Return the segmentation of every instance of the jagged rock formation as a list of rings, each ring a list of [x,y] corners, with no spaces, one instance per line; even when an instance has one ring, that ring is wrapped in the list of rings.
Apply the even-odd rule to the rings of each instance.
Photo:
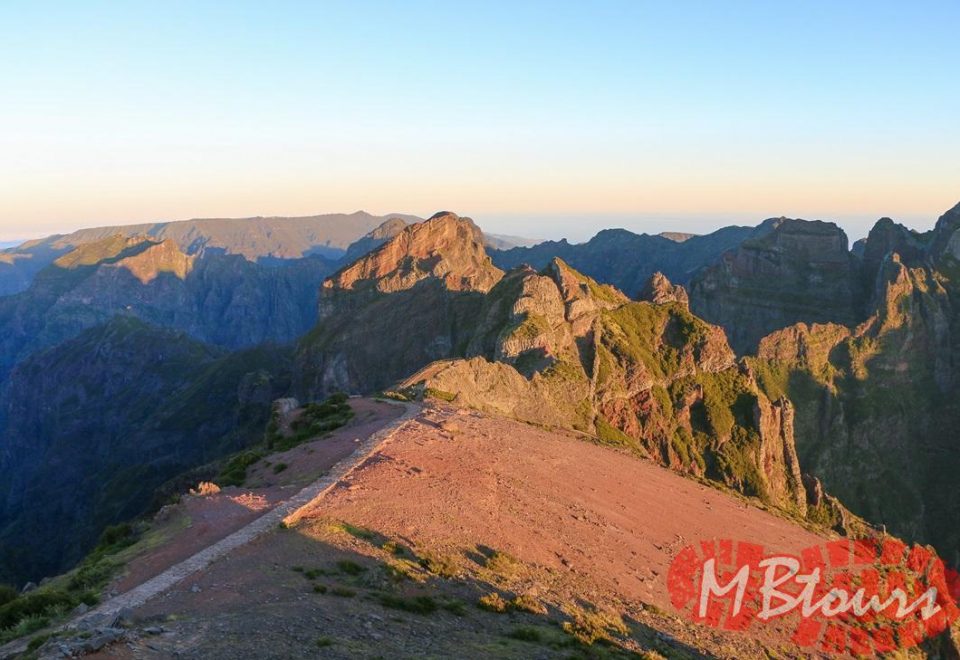
[[[930,252],[937,265],[942,268],[950,268],[960,261],[960,203],[939,218],[932,235],[931,247]]]
[[[960,206],[943,215],[934,230],[920,235],[882,218],[864,243],[862,279],[871,286],[866,295],[871,315],[857,327],[798,324],[775,332],[760,341],[757,357],[747,360],[763,390],[771,397],[788,396],[795,404],[797,450],[803,469],[821,479],[824,486],[855,513],[910,540],[933,543],[950,562],[960,559],[960,534],[953,523],[960,511],[955,482],[960,465],[956,452],[956,428],[960,427],[958,399],[960,330],[957,297],[960,292],[960,268],[950,245],[956,245]]]
[[[678,303],[631,302],[613,287],[598,284],[556,259],[540,273],[526,266],[512,270],[488,293],[464,359],[434,362],[401,383],[401,389],[418,396],[432,396],[534,423],[577,430],[597,436],[604,442],[631,448],[677,470],[712,477],[793,512],[807,514],[807,500],[793,443],[793,409],[786,400],[769,401],[738,365],[721,329],[703,322]]]
[[[468,218],[461,218],[449,212],[439,212],[426,221],[406,227],[391,240],[363,259],[340,270],[323,283],[322,294],[326,298],[332,298],[345,291],[354,295],[360,292],[392,293],[410,288],[420,281],[428,278],[441,281],[445,288],[452,291],[487,291],[501,278],[502,272],[494,266],[484,250],[482,231]]]
[[[503,275],[485,253],[482,233],[470,219],[440,212],[427,221],[406,227],[402,232],[376,250],[334,274],[324,282],[320,292],[319,323],[299,344],[298,383],[302,392],[313,397],[336,390],[369,391],[385,387],[431,361],[462,354],[484,296]]]
[[[655,272],[639,294],[639,299],[657,304],[663,304],[671,302],[679,303],[685,307],[689,307],[689,299],[686,290],[680,285],[673,285],[666,276],[659,272]]]
[[[316,398],[337,389],[364,392],[385,388],[405,377],[403,388],[532,422],[578,430],[647,455],[674,469],[721,480],[740,490],[802,515],[807,513],[807,499],[793,442],[794,409],[785,398],[764,396],[750,372],[739,366],[722,330],[697,318],[686,308],[683,289],[658,276],[649,291],[655,302],[634,302],[612,286],[600,284],[556,258],[539,271],[524,265],[504,274],[487,260],[480,231],[468,220],[446,213],[405,229],[377,249],[329,278],[322,287],[319,324],[298,348],[296,381],[302,398]]]
[[[273,400],[289,388],[288,353],[274,349],[255,349],[230,355],[173,331],[152,327],[132,318],[118,318],[24,361],[15,368],[0,391],[0,580],[18,582],[53,574],[80,559],[95,543],[104,526],[139,515],[150,503],[158,486],[182,472],[246,446],[252,439],[261,437]]]
[[[732,345],[739,354],[752,353],[761,338],[774,331],[798,322],[815,323],[833,322],[853,326],[863,319],[863,294],[858,261],[849,251],[846,234],[832,223],[781,218],[764,222],[769,231],[760,237],[745,241],[736,249],[726,253],[718,263],[700,272],[690,284],[691,309],[706,320],[724,327]]]

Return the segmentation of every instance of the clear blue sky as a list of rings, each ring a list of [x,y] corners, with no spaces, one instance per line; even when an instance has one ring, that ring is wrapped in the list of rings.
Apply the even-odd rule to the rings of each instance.
[[[99,224],[208,216],[280,215],[357,210],[427,214],[443,207],[473,217],[489,230],[534,236],[586,238],[603,226],[704,231],[725,223],[753,224],[775,214],[840,220],[855,239],[881,214],[923,228],[960,200],[960,1],[934,2],[298,2],[2,3],[0,13],[0,240]]]

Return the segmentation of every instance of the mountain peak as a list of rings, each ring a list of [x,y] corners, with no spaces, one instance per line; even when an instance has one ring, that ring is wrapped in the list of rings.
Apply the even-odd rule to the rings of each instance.
[[[461,219],[458,215],[450,211],[438,211],[431,216],[427,221],[430,221],[442,218],[449,218],[455,220]],[[462,219],[470,220],[469,218],[464,218]]]
[[[682,285],[673,285],[667,277],[662,273],[658,271],[652,275],[640,293],[639,299],[657,304],[664,304],[674,302],[682,304],[685,308],[689,306],[688,294]]]
[[[585,298],[590,298],[598,305],[605,308],[612,308],[629,302],[629,298],[613,286],[600,283],[574,269],[559,257],[554,257],[547,266],[546,273],[552,277],[560,289],[564,299],[568,303]]]
[[[433,215],[429,220],[406,226],[391,239],[373,251],[340,271],[324,282],[323,293],[327,295],[335,291],[364,290],[388,293],[411,288],[422,280],[440,280],[449,291],[488,291],[503,276],[503,272],[494,266],[485,250],[482,232],[469,218],[462,218],[450,212],[442,212]]]
[[[960,203],[939,217],[934,230],[934,236],[933,251],[935,258],[939,260],[944,257],[952,257],[955,261],[960,261]]]

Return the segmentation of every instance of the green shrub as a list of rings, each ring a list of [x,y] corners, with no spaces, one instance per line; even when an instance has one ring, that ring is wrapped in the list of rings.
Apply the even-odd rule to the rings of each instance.
[[[39,615],[32,615],[22,619],[14,626],[0,631],[0,644],[29,635],[50,625],[51,621],[50,617]]]
[[[542,641],[542,635],[538,629],[531,627],[518,627],[509,633],[509,637],[517,640],[536,643]]]
[[[78,599],[63,590],[37,590],[23,595],[0,608],[0,629],[11,628],[19,624],[24,620],[33,617],[44,617],[56,610],[70,610],[78,604]]]
[[[384,543],[382,547],[383,550],[388,553],[395,556],[402,556],[405,554],[405,550],[403,546],[398,544],[394,541],[389,541]]]
[[[598,437],[602,444],[614,446],[635,447],[637,444],[635,440],[611,424],[603,416],[598,416],[595,421]]]
[[[509,578],[515,575],[520,569],[522,565],[520,561],[511,555],[507,553],[499,551],[493,551],[486,560],[484,565],[489,570],[500,576]]]
[[[263,458],[263,454],[254,450],[250,450],[237,454],[231,458],[221,472],[217,480],[221,486],[242,486],[246,479],[246,473],[248,468]]]
[[[367,569],[363,566],[353,561],[347,560],[337,561],[337,566],[339,571],[344,574],[354,576],[364,573]]]
[[[619,615],[598,611],[577,613],[573,621],[563,622],[562,629],[582,644],[588,646],[598,641],[611,639],[612,634],[625,635],[629,632]]]
[[[136,540],[136,535],[132,526],[128,523],[123,523],[112,526],[108,526],[102,533],[94,552],[100,552],[109,554],[133,544]]]
[[[548,611],[545,605],[535,598],[527,595],[519,595],[511,603],[514,609],[534,614],[542,615],[547,614]]]
[[[15,588],[9,585],[0,585],[0,607],[16,599],[19,595],[19,591]]]
[[[390,594],[384,594],[380,596],[380,603],[385,607],[422,615],[430,614],[436,611],[439,607],[434,599],[428,596],[418,596],[411,598],[406,598]]]
[[[311,439],[342,427],[354,417],[354,413],[348,403],[348,395],[341,393],[335,393],[320,403],[311,403],[306,405],[298,418],[291,423],[293,435],[289,437],[281,436],[279,432],[267,433],[267,447],[272,451],[287,451]]]
[[[455,557],[448,555],[443,555],[426,551],[419,556],[419,562],[426,570],[435,575],[449,579],[455,577],[459,574],[459,566]]]
[[[429,387],[425,389],[424,394],[425,398],[432,398],[442,400],[448,402],[452,402],[457,396],[457,394]]]

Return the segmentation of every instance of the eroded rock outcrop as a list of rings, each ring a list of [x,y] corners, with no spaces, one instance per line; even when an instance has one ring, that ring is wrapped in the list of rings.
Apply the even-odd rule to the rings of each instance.
[[[689,299],[686,290],[680,285],[673,285],[667,277],[659,272],[653,274],[648,282],[640,292],[639,299],[659,304],[663,304],[671,302],[679,303],[686,307],[689,307]]]
[[[786,396],[794,403],[796,446],[801,465],[852,512],[911,541],[931,543],[951,562],[960,558],[960,536],[952,522],[960,512],[960,499],[951,485],[960,467],[954,449],[960,417],[957,368],[960,342],[957,305],[960,285],[948,250],[960,218],[956,208],[943,216],[934,230],[920,235],[885,219],[878,222],[864,245],[864,277],[871,314],[859,325],[846,327],[834,324],[798,324],[778,331],[761,340],[756,358],[747,360],[762,390],[771,398]]]
[[[321,290],[321,318],[341,310],[344,304],[359,306],[380,295],[409,290],[423,280],[437,281],[447,291],[471,291],[486,292],[498,282],[504,273],[494,266],[484,247],[482,231],[468,218],[462,218],[450,212],[439,212],[426,221],[407,226],[393,238],[363,258],[342,269],[323,282]]]
[[[423,222],[409,226],[378,248],[325,280],[320,291],[319,324],[300,342],[297,364],[297,389],[309,399],[337,390],[368,392],[388,386],[432,361],[464,355],[484,306],[485,295],[502,279],[504,273],[494,266],[485,251],[482,233],[471,220],[444,211]]]
[[[691,309],[706,320],[724,327],[732,345],[740,354],[753,352],[761,338],[772,332],[798,322],[815,323],[837,323],[853,327],[864,318],[862,310],[864,297],[858,261],[849,251],[846,234],[833,223],[787,219],[766,221],[771,230],[761,237],[745,241],[736,249],[725,254],[717,264],[702,271],[692,280],[690,295]]]
[[[722,330],[695,317],[681,302],[632,302],[613,288],[600,285],[556,259],[540,273],[528,267],[512,270],[490,291],[469,349],[474,357],[431,364],[403,381],[400,388],[411,396],[431,396],[534,423],[569,428],[595,435],[603,442],[623,446],[678,470],[725,481],[730,486],[802,515],[806,513],[806,498],[793,445],[793,412],[787,400],[771,402],[760,392],[754,380],[739,367]]]

